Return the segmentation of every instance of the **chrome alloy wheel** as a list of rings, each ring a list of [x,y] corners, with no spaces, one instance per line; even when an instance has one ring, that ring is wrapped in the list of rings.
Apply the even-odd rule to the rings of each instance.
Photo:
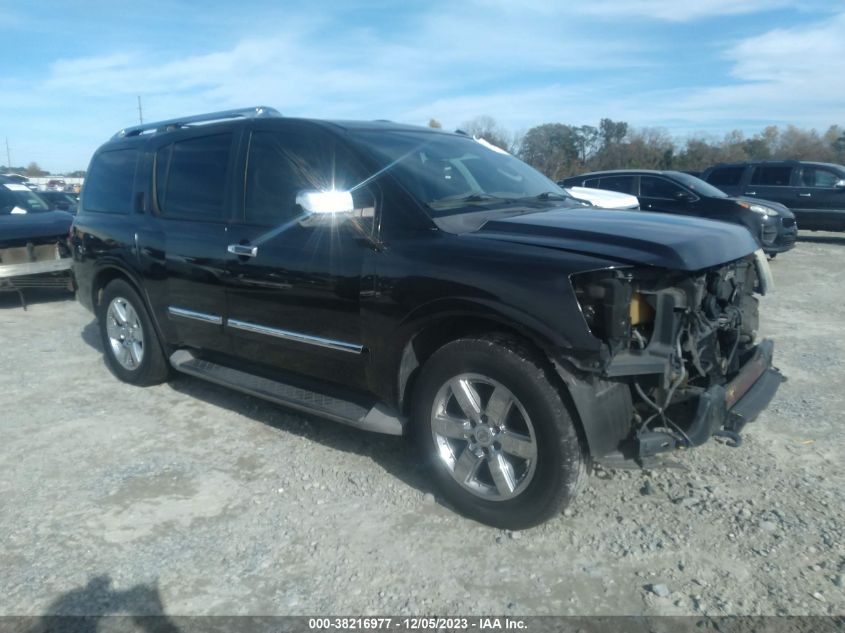
[[[431,414],[431,429],[438,456],[458,483],[476,496],[493,501],[502,501],[516,497],[528,486],[534,475],[537,458],[536,435],[530,419],[523,406],[509,389],[491,378],[477,374],[462,374],[452,378],[441,387],[435,397]]]
[[[136,370],[143,360],[144,348],[144,340],[143,331],[138,314],[131,304],[124,298],[118,296],[111,300],[106,313],[106,331],[114,357],[122,367],[128,370]]]

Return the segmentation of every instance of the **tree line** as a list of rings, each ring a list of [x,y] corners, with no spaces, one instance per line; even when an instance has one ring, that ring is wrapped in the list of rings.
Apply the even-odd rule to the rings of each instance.
[[[585,125],[577,126],[560,123],[545,123],[531,128],[523,133],[511,133],[489,115],[474,117],[459,127],[462,132],[479,137],[513,154],[555,180],[594,170],[636,168],[647,169],[699,171],[715,163],[750,160],[787,159],[845,163],[845,128],[833,124],[823,133],[790,125],[784,128],[769,125],[757,134],[746,136],[741,130],[734,130],[720,138],[702,135],[692,135],[678,142],[664,128],[650,127],[634,128],[626,122],[602,118],[597,126]],[[25,167],[9,167],[0,165],[0,173],[16,173],[31,177],[52,175],[32,161]],[[63,174],[70,177],[85,177],[85,170]],[[435,119],[431,119],[428,126],[438,128],[443,126]]]
[[[536,126],[521,134],[511,133],[490,116],[479,116],[463,124],[459,129],[471,135],[483,138],[517,156],[554,180],[594,170],[634,168],[667,170],[698,171],[720,162],[779,159],[810,160],[824,162],[845,163],[845,128],[833,124],[823,133],[790,125],[784,128],[768,126],[758,133],[748,137],[738,129],[719,137],[692,134],[679,142],[664,129],[652,127],[634,128],[626,122],[602,118],[597,126],[585,125],[577,126],[560,123],[547,123]],[[433,118],[428,125],[434,127],[442,126]]]

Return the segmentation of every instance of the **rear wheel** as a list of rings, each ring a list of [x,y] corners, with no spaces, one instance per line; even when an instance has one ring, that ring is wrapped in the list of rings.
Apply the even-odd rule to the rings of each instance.
[[[500,528],[521,529],[538,524],[562,509],[571,501],[584,474],[585,463],[573,421],[557,390],[548,378],[539,358],[519,339],[501,335],[455,340],[434,353],[423,368],[415,388],[413,407],[418,444],[444,497],[461,512],[474,519]]]
[[[156,333],[142,301],[132,286],[122,279],[115,279],[109,283],[103,291],[102,300],[98,307],[98,317],[105,358],[110,369],[116,376],[125,382],[141,386],[159,384],[168,378],[169,368]]]

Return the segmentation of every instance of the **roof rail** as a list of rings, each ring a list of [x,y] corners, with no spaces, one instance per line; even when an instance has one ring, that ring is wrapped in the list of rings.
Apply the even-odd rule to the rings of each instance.
[[[148,130],[165,131],[171,129],[177,129],[193,123],[200,123],[239,118],[252,118],[279,117],[283,116],[276,109],[264,106],[228,110],[147,123],[120,129],[112,138],[120,138],[137,136]]]

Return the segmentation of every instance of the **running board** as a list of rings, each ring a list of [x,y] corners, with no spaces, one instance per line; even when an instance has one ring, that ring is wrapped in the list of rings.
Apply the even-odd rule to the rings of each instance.
[[[404,435],[405,419],[395,414],[387,407],[379,403],[369,408],[360,404],[266,378],[198,358],[187,350],[178,350],[170,356],[170,364],[178,371],[266,400],[294,409],[309,413],[364,430],[393,435]]]

